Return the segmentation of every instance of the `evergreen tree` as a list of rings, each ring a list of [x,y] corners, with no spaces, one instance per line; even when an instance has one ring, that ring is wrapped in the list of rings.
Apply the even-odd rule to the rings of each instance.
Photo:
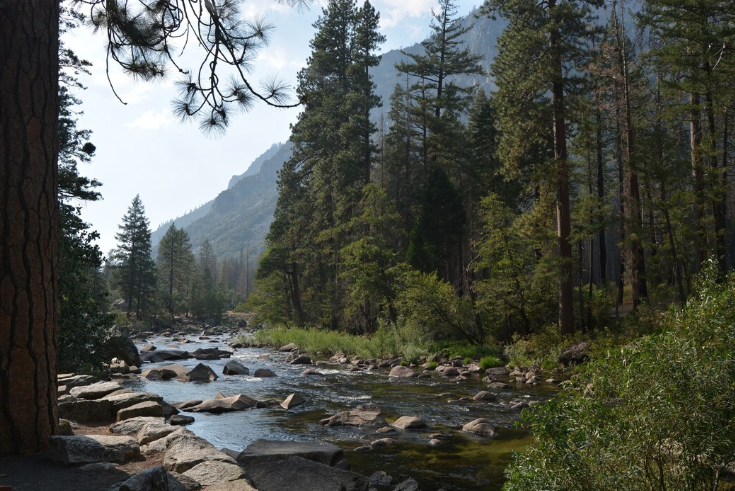
[[[127,316],[130,317],[133,312],[139,320],[149,312],[150,300],[156,284],[155,265],[151,256],[151,233],[141,198],[136,195],[123,218],[123,222],[119,227],[120,231],[116,236],[119,245],[112,254],[113,268],[113,284],[121,293],[127,304]]]
[[[196,264],[196,270],[193,276],[190,290],[191,294],[191,309],[195,317],[199,319],[211,319],[219,323],[227,307],[227,297],[218,280],[217,258],[209,239],[205,239],[199,249]]]
[[[191,279],[192,270],[194,259],[188,234],[183,228],[178,229],[173,222],[158,244],[157,266],[159,290],[163,303],[171,317],[172,322],[175,314],[186,310]]]

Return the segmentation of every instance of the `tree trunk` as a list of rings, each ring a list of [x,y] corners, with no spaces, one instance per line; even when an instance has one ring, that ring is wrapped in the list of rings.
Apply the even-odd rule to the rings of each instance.
[[[0,172],[0,312],[0,455],[37,453],[44,450],[57,425],[56,404],[56,350],[58,250],[58,207],[57,198],[58,38],[59,0],[27,0],[0,4],[0,154],[4,160]]]
[[[704,197],[705,193],[704,184],[704,171],[701,153],[702,132],[699,106],[700,99],[698,94],[690,93],[690,99],[691,109],[690,114],[691,118],[690,123],[690,152],[695,191],[695,213],[696,221],[695,225],[696,235],[696,239],[694,244],[695,260],[695,272],[697,272],[701,266],[703,258],[707,257],[707,234],[705,224],[705,213]]]
[[[710,147],[709,158],[711,170],[711,179],[712,201],[714,220],[714,250],[719,272],[718,276],[720,280],[724,280],[726,273],[726,238],[727,234],[726,215],[726,186],[721,179],[721,171],[718,166],[717,145],[717,137],[713,93],[708,89],[705,96],[708,128],[708,138]],[[705,64],[706,68],[709,74],[709,65]]]
[[[598,109],[596,113],[597,123],[596,141],[597,161],[597,194],[599,202],[599,208],[602,209],[605,195],[604,182],[604,168],[603,147],[602,122],[601,111]],[[605,228],[603,224],[598,231],[599,253],[600,283],[606,290],[607,286],[607,250],[605,232]]]
[[[550,34],[550,51],[553,62],[552,96],[553,114],[554,160],[555,161],[557,186],[557,236],[559,245],[560,263],[559,306],[559,314],[558,323],[560,334],[564,335],[571,334],[574,328],[573,321],[573,289],[572,266],[572,249],[570,241],[571,227],[571,214],[569,190],[569,174],[566,135],[563,72],[559,31],[555,27]],[[556,0],[548,0],[549,17],[554,17],[553,11],[556,7]]]

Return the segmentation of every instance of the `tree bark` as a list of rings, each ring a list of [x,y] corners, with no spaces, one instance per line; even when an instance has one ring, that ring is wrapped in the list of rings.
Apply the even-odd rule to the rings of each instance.
[[[56,404],[56,333],[58,254],[58,212],[57,193],[58,45],[59,0],[27,0],[0,4],[0,155],[4,162],[0,170],[0,310],[0,455],[37,453],[44,450],[57,425]]]
[[[550,51],[553,62],[552,96],[553,114],[554,160],[555,161],[557,186],[557,235],[559,247],[560,263],[559,306],[559,314],[558,323],[560,334],[565,335],[570,334],[574,331],[573,318],[573,302],[572,249],[570,241],[571,227],[571,209],[569,191],[569,169],[566,136],[564,91],[563,80],[563,70],[561,56],[561,40],[558,28],[553,28],[550,34]],[[549,18],[555,17],[556,0],[548,0]]]

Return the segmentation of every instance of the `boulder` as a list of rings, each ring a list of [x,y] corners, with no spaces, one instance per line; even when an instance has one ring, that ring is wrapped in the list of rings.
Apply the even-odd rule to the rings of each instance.
[[[64,419],[59,419],[59,422],[57,432],[58,435],[66,436],[70,436],[74,434],[73,429],[72,423],[68,420]]]
[[[125,393],[107,395],[101,399],[105,400],[109,400],[112,405],[113,411],[116,412],[122,409],[144,402],[153,402],[160,403],[164,400],[160,395],[149,392],[129,392]]]
[[[225,365],[223,369],[223,375],[249,375],[249,369],[236,360],[229,360]]]
[[[233,481],[247,477],[246,473],[239,465],[217,461],[205,461],[184,472],[183,475],[193,479],[204,486],[210,486],[224,482]]]
[[[112,424],[109,428],[109,431],[114,434],[123,435],[137,435],[146,424],[158,424],[165,425],[165,420],[161,417],[136,417],[129,419]]]
[[[209,366],[199,363],[191,370],[186,373],[186,378],[188,381],[201,382],[208,382],[213,381],[218,379],[218,377],[215,373]]]
[[[236,481],[223,482],[213,486],[208,487],[206,491],[257,491],[246,479],[241,479]]]
[[[223,350],[216,348],[200,348],[191,353],[192,355],[198,358],[201,356],[213,355],[217,357],[213,359],[228,358],[232,355],[232,351]]]
[[[495,436],[495,429],[492,425],[490,421],[484,418],[478,418],[466,424],[462,427],[462,431],[471,433],[482,436],[490,437]]]
[[[289,489],[297,489],[301,491],[368,491],[369,479],[362,475],[328,466],[295,456],[282,461],[263,461],[252,463],[247,469],[255,487],[260,491],[281,491]]]
[[[384,471],[377,471],[369,476],[370,487],[383,488],[390,486],[392,484],[393,478]]]
[[[117,422],[132,418],[139,417],[163,417],[163,408],[158,402],[152,401],[146,401],[121,409],[117,411]]]
[[[405,480],[392,489],[395,491],[419,491],[419,485],[417,481],[411,478]]]
[[[370,445],[373,449],[383,448],[394,445],[395,441],[391,438],[385,438],[379,439],[371,442]]]
[[[174,415],[170,417],[169,422],[170,425],[187,425],[192,423],[196,420],[193,417],[184,415]]]
[[[82,400],[58,403],[58,416],[62,418],[82,423],[91,423],[108,422],[113,418],[112,403],[106,400]]]
[[[164,419],[165,418],[167,419],[174,415],[178,415],[180,411],[176,408],[168,403],[164,401],[161,401],[160,403],[162,407]]]
[[[447,377],[456,377],[460,375],[460,372],[458,368],[453,366],[449,366],[451,367],[446,367],[441,373],[442,376]]]
[[[240,465],[246,468],[253,463],[263,461],[276,461],[283,460],[296,456],[322,464],[332,466],[343,458],[343,451],[338,447],[328,444],[322,444],[306,442],[284,441],[255,440],[237,456],[237,460]]]
[[[94,383],[95,377],[88,375],[78,375],[68,374],[65,376],[59,376],[58,381],[59,385],[65,385],[69,390],[75,387],[87,385]]]
[[[196,406],[202,403],[204,401],[200,400],[186,400],[188,401],[179,402],[175,402],[171,405],[182,411],[187,411],[192,407]]]
[[[476,394],[473,398],[474,401],[484,401],[486,402],[493,401],[497,400],[497,398],[493,393],[486,391],[480,391],[480,392]]]
[[[114,488],[118,491],[168,491],[168,474],[162,466],[157,466],[142,471],[142,472],[132,475],[118,486]]]
[[[290,343],[280,347],[279,350],[281,352],[289,352],[293,350],[297,350],[298,349],[297,345],[293,343]]]
[[[94,384],[83,386],[75,387],[70,390],[70,394],[76,398],[81,399],[99,399],[113,392],[120,390],[121,388],[120,384],[113,382],[99,382]]]
[[[158,348],[156,346],[152,345],[144,345],[140,350],[141,353],[147,353],[153,351],[154,351]]]
[[[303,354],[301,354],[291,361],[290,364],[311,364],[312,362],[311,358],[307,355]]]
[[[137,438],[139,445],[145,445],[147,444],[165,437],[177,430],[178,428],[170,425],[153,423],[150,423],[143,426],[137,435]]]
[[[155,362],[169,361],[187,359],[191,357],[188,351],[172,349],[167,350],[160,350],[150,351],[143,354],[142,361],[146,362],[157,363]],[[136,366],[140,366],[140,364],[136,364]]]
[[[195,436],[192,432],[182,427],[178,427],[170,434],[164,437],[141,446],[141,452],[145,455],[156,453],[160,454],[165,452],[168,446],[169,441],[182,435]]]
[[[77,435],[73,436],[50,436],[46,454],[49,459],[66,464],[73,464],[103,462],[125,462],[140,457],[140,449],[136,440],[126,436],[114,436],[92,435],[88,436]]]
[[[263,378],[272,377],[276,377],[276,375],[272,370],[265,368],[260,368],[254,371],[253,375],[254,377]]]
[[[321,420],[321,424],[328,426],[340,426],[344,425],[348,426],[369,427],[380,427],[388,425],[380,408],[376,405],[372,403],[357,406],[354,410],[344,411],[325,419]]]
[[[292,393],[279,405],[285,409],[289,409],[303,404],[307,401],[303,397],[296,393]]]
[[[402,416],[393,423],[394,427],[406,430],[421,429],[426,427],[427,425],[425,421],[417,417],[409,416]]]
[[[122,375],[130,373],[130,367],[124,360],[120,360],[116,358],[113,358],[109,368],[111,373],[116,374],[122,374]]]
[[[167,470],[182,473],[205,461],[217,461],[235,464],[235,460],[217,449],[209,442],[201,438],[190,435],[178,435],[168,440],[163,463],[164,466]]]
[[[495,367],[486,369],[485,372],[486,376],[492,377],[499,376],[508,376],[509,373],[506,367],[500,366],[502,367]]]
[[[101,349],[107,359],[116,358],[123,361],[129,366],[141,366],[141,359],[137,348],[130,337],[123,335],[115,335],[108,338],[101,347]]]
[[[391,369],[390,374],[389,372],[389,377],[396,378],[410,378],[417,377],[419,374],[410,368],[405,366],[397,365]]]
[[[197,405],[187,408],[186,411],[197,412],[203,412],[217,414],[227,412],[247,410],[257,406],[258,402],[259,401],[241,394],[233,396],[214,399],[204,401]]]
[[[576,364],[586,361],[589,357],[589,344],[586,342],[582,342],[568,348],[561,353],[558,360],[565,365]]]

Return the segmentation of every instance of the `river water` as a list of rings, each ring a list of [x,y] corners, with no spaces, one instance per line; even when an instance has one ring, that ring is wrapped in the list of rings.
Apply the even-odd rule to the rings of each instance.
[[[502,488],[503,470],[510,461],[512,451],[528,443],[531,438],[513,427],[520,413],[509,408],[509,401],[546,399],[553,394],[553,388],[545,384],[539,386],[513,385],[511,389],[496,391],[498,401],[490,404],[458,400],[488,389],[479,375],[457,383],[435,374],[429,379],[404,379],[389,381],[387,369],[372,371],[349,371],[349,366],[332,364],[313,366],[324,376],[300,376],[306,366],[287,364],[287,354],[260,348],[236,349],[232,357],[250,369],[251,375],[257,368],[269,368],[278,375],[273,378],[255,378],[251,376],[224,376],[222,370],[227,359],[200,362],[194,359],[174,361],[188,367],[204,362],[220,376],[218,380],[207,383],[168,381],[132,380],[124,383],[132,389],[160,394],[168,402],[214,398],[219,392],[228,396],[240,393],[261,400],[271,398],[281,400],[295,391],[307,400],[305,404],[286,411],[278,407],[220,414],[190,413],[196,420],[187,428],[220,448],[241,450],[257,439],[326,442],[342,447],[353,470],[366,475],[381,469],[394,477],[395,484],[402,475],[418,480],[422,490],[475,491]],[[371,430],[343,427],[324,427],[318,422],[323,418],[368,402],[379,405],[389,423],[401,416],[417,416],[429,423],[429,429],[377,435]],[[207,340],[189,337],[190,343],[180,344],[170,338],[150,338],[143,344],[152,344],[161,349],[175,348],[193,351],[199,348],[219,347],[225,350],[227,337],[214,336]],[[460,432],[462,425],[477,418],[487,418],[495,425],[498,435],[490,439]],[[385,436],[393,438],[395,445],[362,453],[350,451]],[[427,445],[432,432],[452,435],[435,448]],[[145,363],[143,369],[171,363]],[[270,359],[258,358],[266,353]]]

